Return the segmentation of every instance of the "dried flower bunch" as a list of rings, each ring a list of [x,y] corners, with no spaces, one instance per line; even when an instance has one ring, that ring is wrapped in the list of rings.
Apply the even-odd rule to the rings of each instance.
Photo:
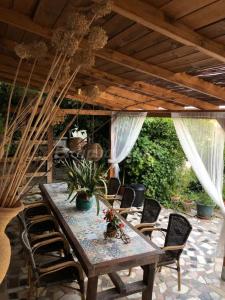
[[[66,20],[65,24],[53,32],[51,43],[51,54],[45,42],[40,41],[29,44],[20,44],[15,47],[15,51],[19,59],[8,103],[8,109],[6,119],[4,135],[0,145],[0,153],[4,155],[4,161],[2,175],[0,182],[0,207],[14,207],[26,190],[32,179],[37,174],[44,163],[44,160],[37,168],[33,175],[21,189],[22,184],[28,168],[34,157],[42,140],[51,124],[64,117],[63,116],[57,117],[58,108],[67,94],[73,83],[80,68],[89,68],[95,64],[95,51],[105,46],[107,42],[107,36],[105,32],[101,27],[93,26],[93,22],[111,12],[112,2],[109,0],[102,0],[92,5],[90,10],[83,13],[72,11]],[[45,57],[48,57],[49,65],[45,80],[39,91],[31,101],[25,103],[26,96],[33,78],[33,74],[38,61]],[[30,73],[27,79],[27,83],[17,109],[12,118],[11,107],[12,98],[21,66],[24,60],[29,60],[30,66]],[[26,126],[22,133],[21,139],[17,146],[16,152],[12,160],[8,164],[9,146],[15,133],[25,122]],[[99,89],[96,86],[86,89],[85,94],[88,97],[96,97],[99,93]],[[67,126],[59,138],[62,138],[74,121],[76,117],[76,115]],[[55,148],[47,155],[50,156]]]

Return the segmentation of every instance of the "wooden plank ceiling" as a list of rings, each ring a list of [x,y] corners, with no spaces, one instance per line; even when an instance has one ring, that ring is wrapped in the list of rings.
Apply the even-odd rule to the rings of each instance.
[[[225,102],[225,0],[114,0],[112,13],[106,17],[98,21],[107,32],[109,39],[107,47],[96,53],[96,65],[89,71],[80,71],[79,80],[82,84],[96,84],[105,89],[98,98],[88,102],[109,110],[141,110],[151,112],[187,111],[191,106],[204,111],[222,110]],[[90,5],[90,0],[0,0],[0,80],[8,82],[12,81],[18,60],[13,50],[16,43],[26,43],[43,38],[47,41],[51,36],[52,30],[62,24],[71,9],[71,2],[78,7]],[[49,58],[40,63],[35,70],[32,82],[33,87],[39,88],[48,69],[49,63]],[[29,63],[23,65],[18,81],[21,85],[25,84],[30,68]],[[69,96],[82,102],[88,100],[76,95],[71,89]]]

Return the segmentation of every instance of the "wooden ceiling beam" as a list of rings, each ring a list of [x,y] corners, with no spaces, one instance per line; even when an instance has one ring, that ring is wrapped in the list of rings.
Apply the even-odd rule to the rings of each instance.
[[[196,32],[190,28],[180,21],[174,21],[162,11],[149,4],[144,2],[140,0],[113,0],[113,11],[144,26],[160,33],[170,38],[188,46],[192,46],[199,51],[207,55],[224,63],[225,61],[225,45],[215,42],[200,34]]]
[[[201,100],[181,94],[168,89],[164,88],[141,81],[136,81],[134,82],[125,78],[102,71],[95,68],[92,68],[87,71],[81,70],[81,73],[88,76],[101,80],[110,84],[114,84],[121,87],[129,88],[130,90],[137,91],[147,94],[159,97],[163,100],[168,100],[180,103],[186,106],[194,106],[200,109],[211,110],[217,110],[218,106],[215,105],[202,100]]]
[[[83,115],[87,115],[104,116],[110,116],[112,115],[112,111],[110,110],[100,110],[76,109],[59,109],[57,115],[78,115],[76,114]]]

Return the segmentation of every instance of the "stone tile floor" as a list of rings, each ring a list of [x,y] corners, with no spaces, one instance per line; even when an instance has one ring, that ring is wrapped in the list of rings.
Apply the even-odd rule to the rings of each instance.
[[[156,274],[154,289],[153,299],[160,300],[186,299],[193,300],[214,300],[225,299],[225,282],[221,281],[220,278],[222,263],[222,258],[218,258],[216,254],[217,250],[217,245],[222,219],[218,216],[209,221],[201,220],[194,217],[188,217],[193,227],[193,229],[181,258],[182,274],[182,288],[179,293],[177,289],[177,276],[176,271],[165,268],[162,269],[161,273]],[[28,299],[27,271],[18,234],[18,224],[15,220],[8,228],[8,233],[12,242],[12,258],[10,268],[5,283],[0,289],[0,300],[4,300],[8,299],[15,300],[23,300]],[[80,299],[79,293],[75,294],[71,289],[58,287],[43,291],[40,300],[73,300]],[[141,268],[134,268],[130,277],[128,277],[128,272],[123,270],[120,274],[124,281],[131,282],[135,279],[142,278],[142,272]],[[172,211],[163,209],[160,215],[158,222],[162,227],[166,227],[168,222],[168,216]],[[101,276],[99,279],[99,291],[106,289],[112,286],[111,282],[107,276]],[[163,238],[158,234],[153,236],[153,241],[159,245],[163,245]],[[129,217],[133,224],[137,224],[139,220],[138,214]],[[141,299],[141,294],[135,294],[123,299]],[[4,285],[7,285],[8,297],[4,292]]]

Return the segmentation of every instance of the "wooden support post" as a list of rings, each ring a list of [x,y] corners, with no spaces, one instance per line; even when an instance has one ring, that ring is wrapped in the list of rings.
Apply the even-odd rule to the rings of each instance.
[[[224,282],[225,280],[225,258],[224,256],[222,270],[221,278]]]
[[[114,137],[112,133],[111,127],[112,127],[113,118],[115,117],[111,116],[110,129],[110,158],[112,158],[112,144],[113,146]],[[112,166],[112,164],[110,164],[109,175],[110,179],[111,177],[115,177],[115,170]]]
[[[48,169],[47,178],[47,183],[52,183],[53,179],[53,156],[52,154],[48,157],[47,164],[47,171]],[[50,126],[47,132],[48,150],[48,154],[52,151],[53,145],[53,130],[52,126]]]

